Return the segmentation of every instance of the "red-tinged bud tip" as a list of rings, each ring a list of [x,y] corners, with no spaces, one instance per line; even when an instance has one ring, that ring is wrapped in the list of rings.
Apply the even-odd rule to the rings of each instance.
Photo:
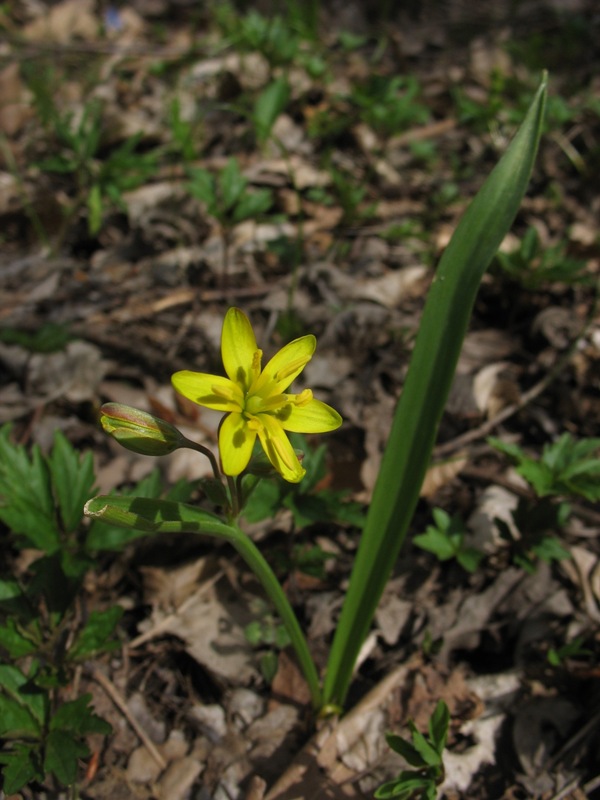
[[[148,413],[123,404],[111,402],[103,405],[100,411],[100,422],[105,432],[111,435],[125,448],[137,453],[145,455],[158,456],[167,455],[185,444],[185,437],[173,426],[169,423]]]

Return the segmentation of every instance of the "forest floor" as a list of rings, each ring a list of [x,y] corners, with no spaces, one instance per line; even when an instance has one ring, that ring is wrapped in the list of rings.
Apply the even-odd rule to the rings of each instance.
[[[305,439],[308,483],[257,491],[244,521],[275,569],[306,630],[317,665],[323,670],[430,281],[455,225],[521,122],[545,68],[551,72],[547,122],[531,184],[513,228],[482,282],[415,519],[363,650],[344,717],[314,725],[305,682],[253,575],[228,546],[186,535],[98,544],[77,600],[74,627],[91,611],[122,606],[118,649],[84,662],[63,696],[90,691],[96,713],[112,725],[110,736],[91,735],[78,786],[79,798],[198,800],[366,798],[405,763],[386,745],[385,732],[405,733],[409,718],[423,731],[439,698],[452,715],[440,797],[478,800],[600,797],[600,558],[597,462],[582,468],[587,486],[544,493],[540,476],[556,468],[557,443],[591,440],[590,458],[598,451],[600,424],[600,326],[596,290],[600,266],[600,18],[594,2],[491,4],[482,12],[450,0],[378,19],[358,0],[322,7],[317,29],[300,3],[279,14],[165,0],[17,2],[0,7],[0,237],[0,423],[11,423],[10,440],[49,453],[57,429],[82,453],[92,452],[97,493],[133,488],[157,494],[184,481],[199,503],[209,464],[185,449],[158,460],[125,451],[103,433],[97,422],[100,405],[111,400],[153,412],[215,451],[219,416],[176,397],[169,376],[181,368],[222,374],[219,342],[224,314],[231,305],[244,309],[267,356],[305,332],[317,335],[318,350],[299,381],[344,416],[338,432]],[[26,583],[34,555],[4,526],[4,572]],[[463,558],[441,559],[411,539],[427,530],[439,542],[449,521],[436,508],[448,513]],[[250,211],[226,202],[223,175],[237,181]],[[37,781],[19,792],[23,798],[62,796],[53,784]],[[518,471],[507,449],[531,459]]]

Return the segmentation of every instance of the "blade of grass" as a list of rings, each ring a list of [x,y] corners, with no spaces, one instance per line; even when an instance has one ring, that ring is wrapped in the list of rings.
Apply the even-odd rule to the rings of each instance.
[[[530,108],[513,141],[466,211],[442,257],[427,298],[405,385],[395,413],[390,434],[330,655],[322,698],[326,707],[343,706],[359,651],[370,627],[375,611],[399,552],[415,509],[470,317],[476,294],[482,277],[514,219],[529,181],[539,142],[545,107],[546,79],[545,74]]]

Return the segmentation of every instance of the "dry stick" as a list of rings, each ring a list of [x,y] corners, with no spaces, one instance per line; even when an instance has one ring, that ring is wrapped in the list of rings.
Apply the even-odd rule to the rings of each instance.
[[[544,766],[543,771],[546,773],[555,768],[564,756],[575,747],[593,731],[594,727],[597,727],[600,720],[600,709],[597,708],[591,719],[586,722],[560,749],[557,753],[548,760]],[[550,798],[550,800],[561,800],[565,797],[574,789],[581,787],[581,778],[575,778],[564,787],[557,793]],[[600,776],[597,776],[582,787],[586,795],[600,785]]]
[[[560,790],[552,796],[549,800],[563,800],[572,793],[575,789],[579,788],[580,784],[580,778],[575,778],[570,781]]]
[[[574,339],[568,348],[546,375],[536,384],[527,391],[523,393],[518,403],[507,406],[494,417],[473,430],[469,430],[450,441],[438,445],[434,450],[434,459],[446,456],[467,444],[486,436],[500,424],[522,409],[543,393],[550,384],[555,380],[572,358],[579,342],[585,334],[593,319],[597,307],[600,288],[600,281],[596,287],[596,293],[589,312],[581,330]]]
[[[554,381],[571,357],[571,347],[566,355],[536,384],[522,395],[518,403],[507,406],[494,417],[488,420],[478,427],[468,431],[449,441],[438,445],[434,450],[434,458],[446,456],[469,443],[486,436],[496,427],[519,411],[544,392],[547,387]]]
[[[114,685],[97,667],[92,670],[92,676],[123,714],[142,742],[161,769],[162,770],[166,769],[167,763],[154,744],[137,721],[131,714],[128,708],[125,700]]]
[[[599,787],[600,787],[600,775],[598,775],[586,783],[583,787],[584,793],[588,794]]]

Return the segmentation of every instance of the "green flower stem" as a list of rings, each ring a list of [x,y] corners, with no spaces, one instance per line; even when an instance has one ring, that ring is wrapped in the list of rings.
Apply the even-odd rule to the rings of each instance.
[[[301,668],[310,690],[312,705],[315,711],[320,710],[322,703],[321,689],[318,674],[305,637],[297,618],[282,587],[268,563],[250,538],[236,524],[229,524],[233,533],[229,540],[261,583],[269,598],[275,607],[289,635]]]
[[[233,520],[237,519],[241,510],[240,498],[238,490],[238,485],[235,478],[226,475],[231,504],[230,512]]]
[[[140,497],[98,496],[88,501],[84,508],[85,515],[111,525],[154,534],[185,533],[195,533],[205,536],[211,536],[230,542],[261,583],[267,595],[273,604],[288,632],[310,691],[313,708],[317,712],[321,707],[321,691],[318,674],[305,637],[295,614],[284,592],[273,571],[254,543],[235,522],[224,523],[214,514],[184,503]]]
[[[203,454],[209,459],[214,476],[217,480],[221,480],[221,473],[215,456],[210,449],[198,443],[188,439],[186,439],[186,445],[187,447]]]

